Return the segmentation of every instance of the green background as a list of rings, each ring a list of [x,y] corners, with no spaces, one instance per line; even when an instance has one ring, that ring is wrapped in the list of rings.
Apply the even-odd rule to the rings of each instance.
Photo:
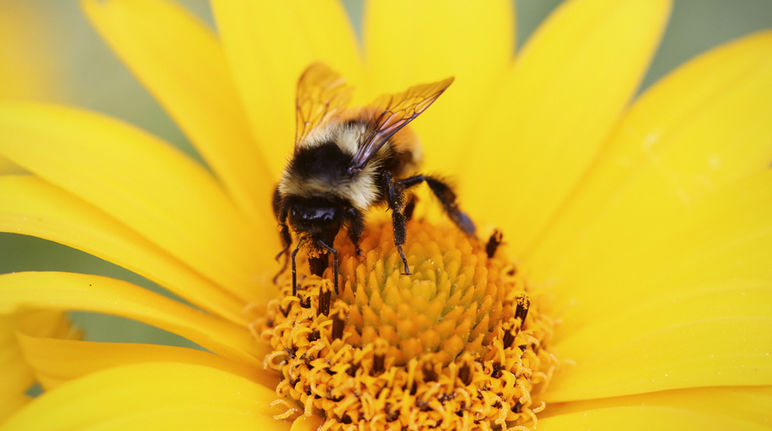
[[[79,9],[77,1],[45,0],[16,0],[34,3],[46,25],[57,65],[57,80],[62,92],[53,97],[55,101],[99,111],[135,124],[161,137],[198,157],[179,130],[151,97],[131,76],[89,26]],[[643,82],[642,89],[650,85],[684,61],[721,43],[758,30],[772,27],[772,0],[675,0],[672,16],[661,45]],[[140,276],[84,253],[40,239],[0,233],[0,273],[30,270],[54,270],[98,274],[127,280],[158,291],[163,290]],[[190,342],[177,336],[130,320],[92,313],[72,313],[73,320],[84,329],[88,340],[142,342],[191,346]],[[527,37],[560,1],[554,0],[522,0],[517,2],[517,46],[522,46]],[[211,24],[211,13],[205,0],[180,1]],[[358,30],[362,11],[361,1],[349,0],[344,2]]]

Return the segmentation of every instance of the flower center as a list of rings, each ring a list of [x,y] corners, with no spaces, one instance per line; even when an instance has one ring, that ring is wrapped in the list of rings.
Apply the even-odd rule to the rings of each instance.
[[[337,297],[332,293],[331,268],[322,277],[299,276],[297,297],[292,297],[289,276],[282,281],[284,297],[269,302],[267,316],[254,323],[256,329],[275,351],[266,359],[266,365],[281,372],[283,378],[277,388],[278,395],[302,402],[306,414],[321,412],[325,418],[324,429],[338,429],[365,424],[369,429],[414,428],[472,429],[481,428],[504,429],[535,424],[535,413],[545,406],[532,396],[534,389],[547,383],[557,362],[545,347],[552,330],[552,322],[540,312],[514,265],[505,258],[505,251],[468,237],[451,226],[441,227],[414,220],[408,228],[405,250],[412,275],[401,275],[402,264],[395,248],[390,223],[374,227],[362,238],[363,257],[355,257],[353,247],[342,236],[337,243],[341,257],[341,293]]]

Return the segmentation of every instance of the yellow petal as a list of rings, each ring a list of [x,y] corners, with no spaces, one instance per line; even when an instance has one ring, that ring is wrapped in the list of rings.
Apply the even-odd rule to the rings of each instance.
[[[689,410],[702,414],[714,415],[743,420],[767,426],[772,422],[772,412],[769,408],[772,404],[772,387],[768,386],[760,387],[738,387],[698,388],[658,392],[631,396],[553,404],[543,413],[545,417],[565,415],[571,413],[612,407],[635,406],[646,406],[671,407]]]
[[[625,406],[601,408],[555,416],[539,420],[536,427],[537,431],[588,430],[599,431],[612,430],[647,431],[651,430],[672,431],[692,430],[715,431],[731,430],[736,431],[757,431],[767,430],[768,426],[761,426],[739,418],[732,418],[715,414],[696,412],[685,409],[657,406]]]
[[[37,337],[22,331],[17,333],[18,341],[27,364],[33,369],[37,381],[47,390],[57,387],[66,382],[103,369],[136,363],[153,362],[176,362],[186,364],[197,364],[220,369],[229,373],[242,376],[272,388],[278,383],[277,375],[264,371],[261,367],[235,362],[207,352],[179,347],[146,344],[90,342]]]
[[[662,293],[647,299],[634,298],[635,307],[628,307],[623,311],[603,314],[603,310],[595,310],[595,319],[559,339],[554,347],[571,360],[581,360],[603,355],[603,351],[620,347],[638,338],[677,326],[714,318],[745,317],[772,317],[772,280],[753,282],[737,280],[703,283]],[[707,345],[711,341],[703,340]]]
[[[277,397],[272,390],[242,377],[217,369],[199,365],[163,362],[156,362],[123,366],[96,372],[46,393],[32,402],[4,425],[2,431],[38,429],[55,430],[90,429],[110,430],[159,429],[232,429],[255,430],[289,429],[289,422],[275,421],[271,415],[278,413],[270,408],[270,403]]]
[[[772,361],[769,356],[772,343],[772,317],[718,317],[680,324],[649,332],[614,345],[611,349],[587,353],[573,365],[564,365],[551,382],[545,397],[548,401],[566,401],[627,395],[671,389],[710,386],[772,385]],[[560,358],[570,359],[570,352],[564,352],[556,347],[556,353]]]
[[[2,379],[0,379],[0,424],[29,400],[25,394],[35,381],[33,371],[24,358],[15,335],[21,319],[25,321],[30,334],[45,337],[71,337],[77,335],[63,312],[47,310],[40,310],[0,315],[0,370],[2,370]]]
[[[556,276],[558,264],[569,260],[581,266],[585,261],[582,256],[594,256],[598,247],[615,250],[612,241],[623,231],[638,230],[645,235],[652,212],[676,214],[691,205],[693,200],[722,186],[766,167],[772,159],[772,128],[769,121],[772,112],[772,32],[764,32],[724,45],[686,64],[647,91],[624,118],[597,163],[529,257],[529,266],[537,277]]]
[[[276,232],[270,224],[259,224],[259,233],[246,221],[223,192],[215,179],[200,166],[169,145],[137,129],[103,116],[74,109],[37,104],[2,102],[0,106],[0,130],[4,131],[0,144],[0,153],[37,175],[82,198],[120,221],[199,272],[246,300],[259,300],[258,264],[270,263],[276,247]]]
[[[236,203],[261,223],[272,218],[270,199],[273,185],[269,170],[252,137],[248,123],[219,42],[206,25],[184,9],[172,2],[160,0],[129,1],[125,0],[83,0],[82,4],[87,16],[103,38],[168,112],[212,168]]]
[[[9,160],[3,157],[0,157],[0,175],[19,174],[25,171],[17,165],[13,163]]]
[[[434,105],[411,124],[419,134],[425,151],[426,171],[456,174],[464,151],[470,149],[469,136],[472,126],[481,115],[488,115],[483,104],[495,89],[511,61],[514,51],[514,13],[512,1],[494,0],[475,2],[459,0],[447,1],[374,0],[366,2],[365,11],[364,35],[368,81],[365,93],[371,98],[383,93],[401,91],[413,85],[455,75],[455,81]]]
[[[62,60],[52,37],[59,34],[50,24],[51,17],[41,12],[39,5],[23,1],[3,0],[0,4],[3,12],[0,16],[0,85],[0,98],[30,98],[51,100],[56,97],[63,97],[63,88],[58,88],[64,81],[60,76],[56,76],[57,68],[63,66]]]
[[[598,266],[586,268],[587,274],[572,288],[554,284],[556,300],[567,308],[559,312],[563,321],[555,347],[560,357],[577,362],[575,367],[567,366],[551,384],[549,397],[555,400],[566,400],[605,397],[677,388],[716,385],[751,385],[772,383],[772,363],[768,358],[772,337],[768,332],[772,323],[772,269],[768,263],[772,245],[772,171],[766,171],[698,200],[683,211],[666,211],[650,222],[638,239],[620,238],[632,251],[619,247],[616,256],[602,256]],[[590,276],[598,271],[604,272],[600,277]]]
[[[32,176],[1,176],[0,181],[0,231],[30,235],[58,242],[83,251],[126,268],[155,282],[196,305],[225,317],[234,322],[245,325],[249,323],[243,312],[244,304],[228,294],[114,219],[68,193]]]
[[[670,10],[670,0],[579,0],[565,3],[552,14],[527,43],[494,101],[487,106],[484,118],[473,140],[474,150],[468,162],[460,195],[472,214],[504,229],[505,238],[516,253],[522,252],[545,226],[586,170],[636,89],[657,46]]]
[[[184,337],[215,353],[234,360],[258,365],[269,351],[253,339],[247,329],[203,313],[179,302],[162,296],[123,281],[92,275],[50,272],[21,272],[0,275],[0,313],[8,313],[25,308],[41,308],[59,310],[91,311],[120,316],[144,322]]]
[[[276,178],[290,155],[293,147],[295,108],[295,88],[298,77],[304,68],[313,61],[324,61],[354,84],[359,81],[359,61],[354,34],[344,10],[336,0],[296,0],[281,2],[241,0],[213,0],[211,4],[224,50],[245,105],[254,135]]]
[[[30,397],[22,393],[0,397],[0,427],[5,420],[13,415],[30,401]]]
[[[772,268],[769,264],[769,257],[772,253],[772,170],[766,169],[757,174],[723,187],[715,192],[691,201],[688,206],[641,209],[641,215],[630,214],[617,221],[606,220],[604,224],[610,236],[597,238],[598,244],[587,242],[588,248],[577,249],[589,253],[589,259],[581,255],[565,261],[564,266],[555,268],[550,289],[554,296],[568,335],[585,324],[597,320],[597,316],[623,316],[643,302],[655,300],[673,294],[687,294],[701,288],[740,286],[744,283],[769,282],[772,278]]]

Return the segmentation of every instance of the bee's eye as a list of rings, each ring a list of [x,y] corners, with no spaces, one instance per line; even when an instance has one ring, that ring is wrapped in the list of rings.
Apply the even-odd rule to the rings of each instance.
[[[296,217],[297,215],[297,210],[294,208],[292,208],[290,212],[292,217]]]

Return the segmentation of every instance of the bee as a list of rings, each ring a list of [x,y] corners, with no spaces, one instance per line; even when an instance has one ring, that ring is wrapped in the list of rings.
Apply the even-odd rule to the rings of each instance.
[[[411,215],[416,200],[406,198],[406,190],[425,182],[440,202],[446,214],[464,232],[473,236],[476,227],[471,219],[459,209],[454,191],[447,183],[438,178],[419,173],[421,150],[416,136],[406,126],[429,107],[453,82],[453,78],[411,87],[400,93],[382,96],[363,108],[348,109],[353,90],[338,74],[322,63],[313,63],[303,72],[298,81],[296,95],[296,129],[293,153],[273,194],[273,209],[279,225],[280,237],[283,247],[276,259],[284,255],[291,260],[293,297],[297,295],[296,255],[305,242],[309,248],[309,265],[312,273],[321,275],[329,264],[329,253],[333,257],[334,289],[338,294],[338,253],[332,244],[341,228],[346,227],[348,237],[354,245],[357,255],[361,255],[359,244],[364,228],[364,215],[373,206],[386,205],[391,212],[395,246],[404,267],[404,274],[411,274],[402,246],[406,238],[406,223]],[[289,255],[293,240],[291,230],[295,235],[298,244]],[[286,260],[280,274],[287,268]]]

